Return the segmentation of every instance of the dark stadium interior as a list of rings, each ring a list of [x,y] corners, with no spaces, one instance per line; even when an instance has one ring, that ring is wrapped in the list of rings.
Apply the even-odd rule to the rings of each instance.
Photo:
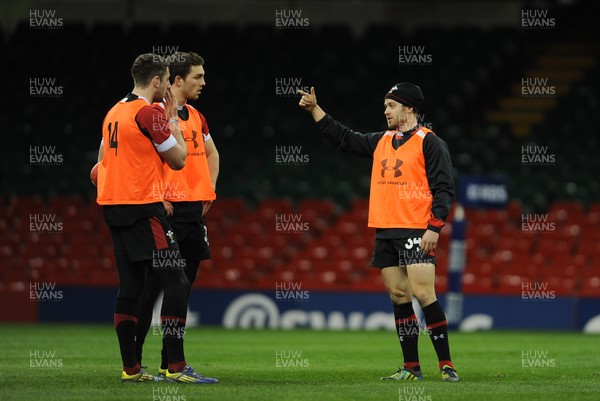
[[[207,218],[214,259],[204,265],[196,286],[222,288],[271,288],[274,281],[301,280],[307,288],[382,290],[379,276],[368,268],[374,232],[365,228],[371,163],[339,153],[315,129],[309,115],[298,108],[298,96],[284,97],[275,94],[275,79],[285,77],[302,78],[302,86],[315,86],[321,106],[342,123],[362,133],[386,129],[381,100],[391,85],[402,80],[421,84],[426,100],[422,120],[448,143],[456,173],[501,175],[508,179],[510,203],[507,211],[468,210],[467,263],[463,283],[465,293],[520,293],[522,278],[544,278],[561,294],[594,295],[600,291],[600,168],[598,128],[600,124],[600,49],[598,32],[565,9],[559,30],[535,33],[508,27],[452,27],[422,26],[411,31],[392,24],[375,24],[358,34],[349,24],[326,24],[307,30],[280,30],[269,24],[120,23],[116,22],[74,22],[40,35],[23,20],[11,31],[0,29],[2,66],[6,89],[1,121],[6,139],[0,170],[2,197],[0,204],[0,286],[17,288],[30,279],[52,281],[62,284],[115,285],[117,279],[109,234],[88,175],[96,159],[102,119],[108,109],[132,88],[129,66],[136,55],[152,51],[152,46],[168,44],[197,52],[206,59],[207,87],[194,105],[206,116],[222,160],[216,200]],[[61,100],[29,97],[29,77],[52,76],[65,88]],[[558,95],[547,99],[521,97],[521,78],[527,76],[548,76]],[[398,42],[422,45],[434,56],[431,65],[398,66]],[[65,157],[62,166],[31,166],[27,161],[30,145],[52,145]],[[36,213],[55,213],[65,228],[57,235],[30,234],[29,217]],[[275,214],[298,212],[311,228],[308,233],[280,235],[275,231]],[[522,213],[546,213],[558,229],[545,235],[524,233],[520,227]],[[522,146],[546,145],[557,161],[545,167],[522,165]],[[305,165],[282,165],[275,162],[277,146],[301,146],[310,161]],[[446,292],[447,249],[451,231],[451,220],[441,239],[436,287],[440,293]]]

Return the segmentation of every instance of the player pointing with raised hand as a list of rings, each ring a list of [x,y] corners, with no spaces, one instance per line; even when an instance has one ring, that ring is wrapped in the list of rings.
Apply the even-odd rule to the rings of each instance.
[[[451,162],[447,145],[430,130],[419,125],[417,116],[424,98],[420,88],[412,83],[399,83],[391,88],[384,98],[384,111],[389,131],[363,134],[355,132],[341,124],[325,113],[318,104],[314,88],[309,93],[302,91],[299,106],[311,114],[318,128],[339,150],[361,157],[373,159],[369,207],[368,226],[376,228],[375,248],[371,265],[381,270],[381,276],[392,302],[397,331],[404,358],[403,368],[381,380],[423,380],[418,355],[419,326],[412,304],[412,296],[416,298],[422,308],[431,340],[437,354],[443,381],[459,381],[458,376],[451,361],[445,313],[435,295],[435,250],[440,232],[449,213],[454,193]]]

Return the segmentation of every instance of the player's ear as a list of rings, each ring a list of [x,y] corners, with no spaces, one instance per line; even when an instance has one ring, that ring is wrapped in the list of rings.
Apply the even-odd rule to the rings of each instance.
[[[151,85],[156,88],[158,88],[160,85],[161,77],[159,76],[154,76],[151,81]]]

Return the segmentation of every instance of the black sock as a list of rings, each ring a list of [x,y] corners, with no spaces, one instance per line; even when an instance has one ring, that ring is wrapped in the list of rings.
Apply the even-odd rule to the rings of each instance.
[[[138,321],[136,333],[136,353],[137,359],[140,364],[142,363],[142,356],[143,346],[145,342],[145,339],[152,323],[153,310],[156,300],[160,294],[161,289],[149,282],[147,282],[138,303],[137,316]]]
[[[436,300],[434,303],[422,308],[432,343],[438,357],[440,370],[444,365],[448,365],[453,368],[453,364],[451,360],[448,337],[448,331],[446,317],[440,303]]]
[[[168,366],[169,370],[174,372],[181,371],[186,366],[184,351],[184,342],[185,326],[187,310],[187,303],[182,299],[171,297],[165,295],[163,299],[163,303],[161,311],[161,324],[163,332],[164,347],[168,356]]]
[[[134,374],[139,372],[139,366],[136,355],[136,343],[135,339],[137,322],[136,316],[134,315],[136,302],[131,299],[118,298],[115,309],[114,318],[114,325],[117,335],[119,343],[121,356],[124,369],[128,374]]]
[[[197,274],[200,261],[193,259],[186,259],[185,273],[190,283],[190,290],[188,291],[186,299],[189,297],[189,293],[191,290],[191,284],[195,281]],[[160,369],[168,369],[169,362],[166,342],[164,337],[162,342],[161,357],[161,362]],[[187,314],[187,308],[186,311]]]
[[[136,332],[136,356],[137,360],[140,365],[142,364],[142,355],[143,347],[147,333],[150,327],[152,318],[152,311],[148,312],[145,312],[140,309],[137,315],[138,321]]]
[[[168,369],[168,357],[166,343],[164,339],[164,337],[162,342],[161,357],[161,362],[160,369]]]
[[[418,352],[418,342],[419,328],[417,319],[412,306],[412,302],[406,302],[408,303],[398,304],[393,303],[394,314],[397,332],[404,358],[404,367],[416,371],[420,371],[420,366]]]

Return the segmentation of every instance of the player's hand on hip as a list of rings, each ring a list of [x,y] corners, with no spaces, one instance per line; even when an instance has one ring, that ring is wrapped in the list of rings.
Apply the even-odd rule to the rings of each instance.
[[[302,95],[302,96],[299,102],[299,106],[304,110],[310,112],[317,106],[317,101],[315,92],[314,87],[310,87],[310,93],[300,90],[297,91],[297,93]]]
[[[174,208],[172,204],[169,201],[163,200],[163,203],[166,213],[167,216],[173,216]]]
[[[212,199],[207,201],[203,201],[202,208],[202,216],[205,216],[208,211],[212,205],[213,203]]]
[[[431,251],[435,251],[439,237],[439,233],[430,230],[426,230],[421,240],[420,247],[422,252],[426,255],[430,253]]]

